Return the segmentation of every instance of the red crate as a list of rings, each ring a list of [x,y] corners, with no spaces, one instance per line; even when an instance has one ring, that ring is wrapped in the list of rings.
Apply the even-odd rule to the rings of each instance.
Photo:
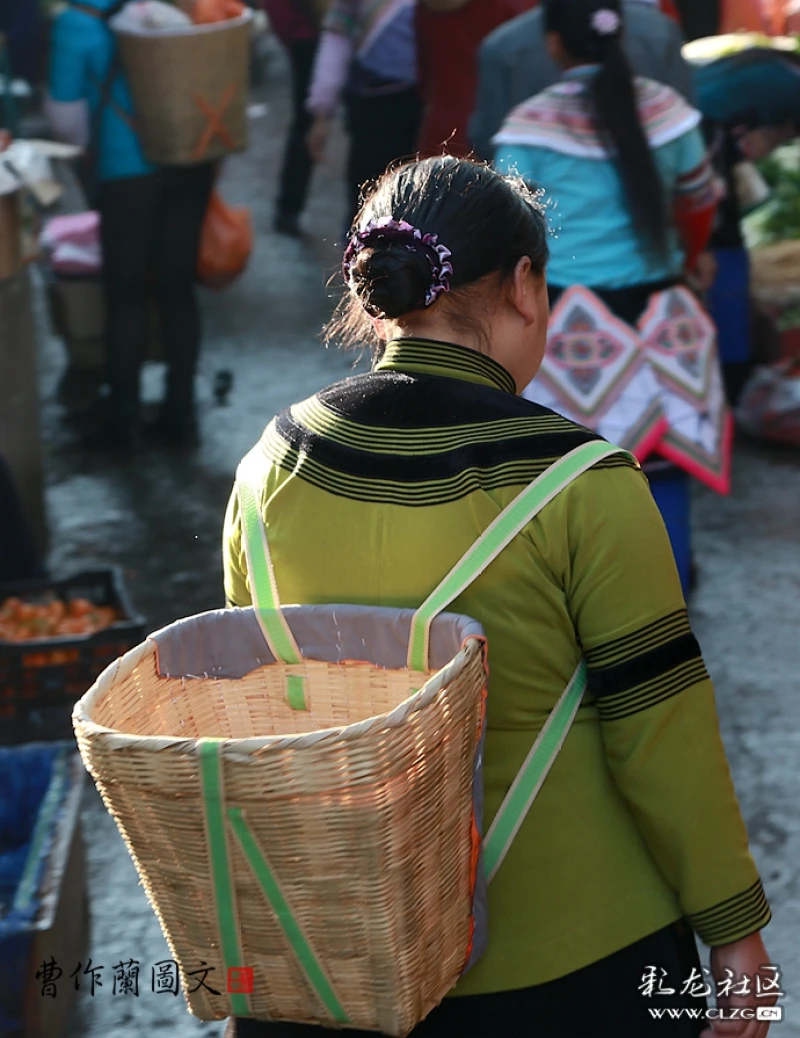
[[[129,602],[119,569],[109,568],[82,573],[60,580],[43,579],[12,584],[0,584],[0,604],[10,597],[18,597],[33,604],[45,602],[55,597],[67,602],[82,597],[99,606],[111,606],[120,612],[124,619],[94,634],[46,638],[19,642],[0,641],[0,744],[69,738],[72,734],[71,716],[72,706],[91,686],[98,675],[110,664],[145,638],[143,619],[135,615]]]

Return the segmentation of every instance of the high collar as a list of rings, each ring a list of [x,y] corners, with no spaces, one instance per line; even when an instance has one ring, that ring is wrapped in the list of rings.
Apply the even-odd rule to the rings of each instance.
[[[415,372],[453,378],[487,386],[517,395],[516,382],[509,372],[493,359],[472,349],[451,343],[418,338],[403,338],[390,341],[374,370],[385,371]]]
[[[561,81],[579,80],[590,78],[599,71],[600,65],[596,63],[588,63],[575,66],[562,72]]]

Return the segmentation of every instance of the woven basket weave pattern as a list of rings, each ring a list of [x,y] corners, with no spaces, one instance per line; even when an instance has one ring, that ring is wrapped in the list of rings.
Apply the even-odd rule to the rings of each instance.
[[[379,722],[354,738],[341,731],[303,748],[267,740],[255,751],[228,742],[222,755],[226,803],[241,807],[293,910],[354,1027],[403,1036],[442,999],[463,972],[471,936],[473,783],[476,746],[482,722],[485,671],[481,645],[471,639],[448,669],[444,684],[431,701],[391,728]],[[204,962],[215,969],[206,981],[223,993],[219,999],[202,989],[187,997],[193,1012],[205,1020],[230,1015],[215,912],[195,739],[201,735],[231,739],[310,732],[386,714],[424,685],[427,675],[360,664],[268,665],[237,681],[160,678],[153,643],[146,643],[101,676],[84,718],[76,711],[75,725],[82,755],[122,833],[183,974],[186,991],[198,981],[188,975]],[[234,836],[229,846],[244,964],[254,968],[253,1014],[257,1017],[331,1024],[270,910]],[[291,711],[284,698],[286,675],[304,674],[310,712]],[[149,736],[184,736],[170,748],[154,746]]]
[[[165,36],[118,33],[118,42],[133,96],[136,124],[146,157],[153,163],[171,165],[190,165],[219,158],[231,152],[245,149],[247,145],[246,97],[248,88],[250,20],[231,24],[222,23],[212,31]],[[220,122],[230,139],[230,145],[218,134],[213,135],[201,156],[196,152],[209,123],[208,116],[197,103],[197,99],[204,101],[212,111],[220,114]],[[231,98],[226,108],[219,112],[227,93]]]

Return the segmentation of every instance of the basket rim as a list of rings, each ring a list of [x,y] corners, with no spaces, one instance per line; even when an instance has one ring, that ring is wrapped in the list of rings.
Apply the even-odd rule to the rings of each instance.
[[[111,19],[110,25],[115,35],[129,38],[151,40],[156,39],[189,38],[241,27],[253,21],[253,11],[247,7],[242,14],[234,18],[222,21],[204,24],[197,24],[191,23],[185,26],[173,26],[161,29],[156,29],[145,31],[135,31],[124,28],[117,28],[114,23],[116,18]]]
[[[431,674],[420,688],[387,713],[376,715],[351,724],[330,727],[311,732],[239,738],[167,736],[148,736],[129,734],[98,724],[90,718],[89,712],[99,699],[112,688],[115,683],[126,678],[143,659],[156,653],[156,644],[150,637],[103,670],[92,687],[75,703],[72,715],[76,735],[103,739],[111,749],[144,748],[156,751],[170,749],[189,754],[199,754],[200,745],[212,741],[219,743],[226,759],[248,759],[253,752],[263,749],[281,749],[291,746],[296,748],[356,738],[371,730],[399,727],[412,714],[424,708],[468,666],[475,654],[483,653],[485,641],[475,636],[468,636],[455,656],[445,667]],[[164,680],[199,681],[216,679],[193,678],[173,678]],[[280,663],[271,663],[264,666],[301,667]],[[329,666],[338,665],[307,658],[304,662],[324,662]],[[376,666],[368,661],[362,661],[369,666]]]

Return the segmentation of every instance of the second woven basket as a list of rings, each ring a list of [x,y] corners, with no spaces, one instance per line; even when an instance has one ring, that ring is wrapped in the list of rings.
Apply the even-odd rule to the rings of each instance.
[[[144,153],[150,162],[165,165],[193,165],[214,160],[246,148],[248,140],[247,106],[252,15],[248,10],[243,16],[227,21],[183,29],[144,33],[119,30],[116,34],[134,102],[135,122]]]

